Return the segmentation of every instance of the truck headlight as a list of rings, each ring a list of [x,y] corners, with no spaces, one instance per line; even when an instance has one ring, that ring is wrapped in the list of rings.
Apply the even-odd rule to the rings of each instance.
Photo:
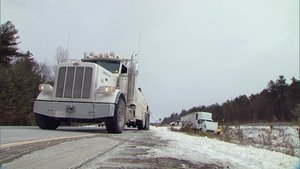
[[[53,91],[53,87],[49,84],[40,84],[39,87],[39,91],[46,93],[48,93],[48,94],[52,92]]]
[[[115,87],[111,86],[102,86],[97,89],[97,93],[102,94],[107,94],[115,92],[116,88],[115,90]]]

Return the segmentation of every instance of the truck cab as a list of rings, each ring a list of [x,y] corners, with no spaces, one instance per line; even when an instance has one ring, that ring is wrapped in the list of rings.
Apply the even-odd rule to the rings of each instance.
[[[218,127],[218,123],[217,122],[213,122],[212,117],[212,113],[206,112],[195,112],[188,114],[181,117],[181,120],[183,124],[187,125],[192,128],[195,129],[200,130],[205,132],[209,131],[210,132],[216,132]]]
[[[218,127],[218,123],[217,122],[213,122],[212,118],[212,114],[208,112],[197,112],[196,115],[197,125],[196,125],[198,130],[199,129],[205,132],[209,131],[210,132],[214,132],[216,131]]]
[[[198,121],[198,125],[197,123],[198,127],[196,128],[200,129],[202,129],[200,130],[207,132],[205,131],[213,132],[217,131],[218,125],[218,123],[214,122],[211,120],[203,119],[199,119]]]

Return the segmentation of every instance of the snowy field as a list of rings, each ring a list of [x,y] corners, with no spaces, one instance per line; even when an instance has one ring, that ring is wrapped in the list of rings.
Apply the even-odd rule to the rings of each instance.
[[[195,136],[187,135],[183,133],[170,131],[167,127],[151,127],[151,131],[155,132],[155,135],[168,142],[168,144],[164,146],[155,148],[155,147],[151,150],[149,150],[149,156],[154,157],[167,157],[190,161],[196,164],[201,163],[215,164],[221,166],[225,168],[236,169],[296,169],[300,169],[300,165],[299,158],[278,152],[262,149],[257,148],[250,146],[234,144],[221,141],[204,137]],[[251,134],[254,136],[258,133],[255,132]],[[250,132],[248,136],[251,136]]]
[[[231,141],[235,143],[247,145],[251,145],[255,147],[267,149],[269,150],[281,152],[293,156],[300,157],[300,141],[298,135],[297,126],[292,126],[276,125],[272,126],[266,125],[255,126],[249,125],[244,125],[240,126],[231,126],[229,130]]]

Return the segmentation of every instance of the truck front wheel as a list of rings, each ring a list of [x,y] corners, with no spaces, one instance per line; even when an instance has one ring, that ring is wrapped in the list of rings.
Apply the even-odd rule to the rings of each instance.
[[[35,116],[36,122],[39,127],[39,128],[43,129],[54,130],[60,125],[60,121],[51,117],[50,117],[43,115],[35,113]]]
[[[125,119],[126,107],[125,103],[123,99],[119,99],[118,103],[116,104],[114,113],[114,117],[107,119],[105,123],[106,129],[108,133],[122,133],[122,132],[124,129],[125,123]]]

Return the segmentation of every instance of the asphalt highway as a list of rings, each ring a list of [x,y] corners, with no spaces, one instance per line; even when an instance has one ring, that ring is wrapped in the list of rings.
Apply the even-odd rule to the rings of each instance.
[[[0,156],[0,169],[41,169],[67,169],[114,168],[182,168],[183,165],[186,168],[218,168],[220,167],[208,164],[194,164],[188,161],[183,161],[178,159],[149,156],[149,152],[153,147],[158,148],[169,145],[167,141],[162,141],[159,137],[155,136],[155,131],[140,131],[134,128],[126,128],[122,134],[108,134],[104,127],[60,127],[56,130],[42,130],[37,127],[6,126],[0,128],[1,135]]]

